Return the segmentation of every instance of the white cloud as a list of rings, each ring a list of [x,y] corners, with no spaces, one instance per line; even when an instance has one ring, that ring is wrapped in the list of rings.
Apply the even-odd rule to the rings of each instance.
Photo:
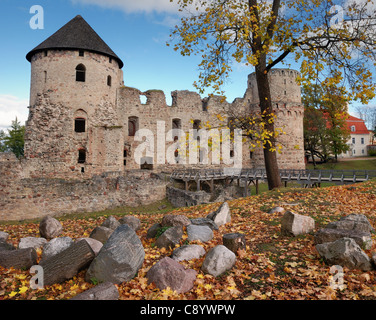
[[[18,120],[23,126],[28,117],[28,110],[27,106],[29,105],[29,101],[25,99],[21,99],[17,97],[10,95],[0,95],[0,130],[9,128],[13,120],[17,117]]]
[[[153,12],[162,13],[178,13],[178,8],[177,1],[171,2],[168,0],[105,0],[107,1],[99,0],[70,0],[75,4],[79,3],[83,4],[92,5],[96,5],[107,8],[117,8],[122,10],[127,13],[149,13]]]

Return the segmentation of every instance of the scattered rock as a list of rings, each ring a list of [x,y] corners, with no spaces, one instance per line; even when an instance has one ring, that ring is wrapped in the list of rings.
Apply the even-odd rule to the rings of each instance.
[[[159,236],[155,243],[156,246],[160,248],[172,248],[179,244],[181,239],[182,239],[183,233],[183,228],[179,226],[175,226],[168,229]]]
[[[213,220],[216,225],[219,226],[223,225],[227,223],[231,222],[231,215],[229,206],[227,202],[224,202],[216,211],[209,214],[208,214],[206,218]]]
[[[8,240],[9,236],[9,234],[5,232],[0,231],[0,242],[3,242],[1,241],[6,242]]]
[[[43,268],[43,273],[44,285],[50,285],[63,282],[74,277],[78,272],[87,267],[94,258],[96,256],[86,241],[80,241],[74,243],[66,249],[51,257],[40,262],[40,264]]]
[[[229,233],[224,235],[223,236],[223,245],[236,254],[239,249],[245,249],[246,247],[245,235],[240,233]]]
[[[38,249],[43,247],[47,242],[48,241],[44,238],[38,237],[24,237],[26,238],[21,238],[19,243],[18,246],[19,249],[33,248],[37,250]]]
[[[183,266],[176,261],[168,257],[165,257],[159,261],[149,269],[146,276],[149,283],[153,283],[161,290],[165,289],[169,287],[178,293],[184,293],[192,289],[196,276],[197,272],[195,270],[191,269],[186,270]]]
[[[103,246],[103,243],[95,239],[91,238],[84,237],[86,238],[79,238],[75,241],[77,242],[83,240],[84,240],[88,243],[95,254],[97,256],[99,252]]]
[[[284,213],[285,211],[286,210],[282,207],[278,206],[276,207],[275,207],[268,212],[269,214],[280,213]]]
[[[45,216],[40,223],[39,228],[40,236],[48,240],[52,239],[56,237],[60,236],[63,230],[62,224],[56,219],[50,216]]]
[[[315,222],[313,218],[306,216],[301,215],[288,211],[283,215],[281,225],[281,233],[284,235],[292,236],[296,236],[302,234],[310,233],[310,232],[314,231],[315,226]]]
[[[0,266],[6,268],[10,268],[12,267],[16,269],[30,269],[32,266],[37,264],[37,254],[35,248],[24,248],[26,249],[10,250],[0,250]]]
[[[120,227],[120,222],[113,216],[109,216],[102,224],[101,226],[104,227],[108,228],[112,230],[115,230],[119,225]]]
[[[367,250],[372,247],[372,239],[370,233],[357,232],[352,230],[340,229],[336,229],[324,228],[316,232],[314,236],[314,240],[315,244],[320,244],[328,242],[332,242],[337,240],[341,238],[350,238],[354,239],[357,244],[361,247]]]
[[[344,267],[348,267],[350,269],[360,269],[364,271],[368,271],[372,269],[371,261],[367,255],[352,238],[342,238],[333,242],[329,242],[321,244],[317,244],[316,248],[318,252],[325,260],[328,264],[335,265],[340,265]]]
[[[164,227],[168,226],[172,226],[173,227],[178,226],[182,227],[187,226],[192,223],[190,221],[186,216],[182,215],[180,215],[166,214],[162,219],[161,225]]]
[[[192,225],[198,225],[202,226],[204,225],[209,227],[213,230],[217,230],[219,229],[215,222],[212,220],[208,218],[197,218],[193,219],[190,219]]]
[[[351,230],[355,232],[368,233],[375,230],[374,229],[365,215],[359,214],[350,214],[350,215],[343,217],[338,221],[332,222],[327,225],[326,228],[335,229],[347,230]]]
[[[130,280],[135,276],[142,265],[145,257],[145,252],[141,242],[134,230],[126,224],[122,224],[113,233],[90,265],[86,273],[85,278],[88,283],[91,279],[95,279],[99,282],[111,282],[115,284]]]
[[[159,229],[163,227],[162,226],[160,223],[156,223],[154,224],[148,229],[147,233],[146,238],[150,239],[151,238],[155,238],[157,235]]]
[[[119,293],[117,288],[113,283],[109,282],[105,282],[105,283],[98,284],[98,285],[70,299],[71,300],[118,300],[119,298]]]
[[[173,260],[180,261],[188,260],[197,259],[205,255],[205,250],[201,245],[195,244],[191,244],[193,245],[184,245],[174,250],[171,257]]]
[[[41,259],[41,261],[45,260],[53,256],[66,249],[71,245],[73,244],[73,240],[69,237],[58,237],[60,238],[55,238],[48,242],[43,245],[43,251]]]
[[[114,230],[104,226],[99,226],[95,228],[94,228],[89,237],[93,239],[97,240],[104,244],[105,243],[106,243],[113,232]]]
[[[214,237],[213,232],[211,228],[207,226],[203,225],[192,225],[192,224],[187,226],[187,229],[188,241],[200,240],[198,241],[205,242],[209,241]]]
[[[3,250],[16,250],[16,248],[11,244],[4,241],[1,241],[0,239],[0,251]]]
[[[136,231],[140,229],[141,227],[141,221],[137,218],[133,216],[124,216],[119,220],[120,224],[127,224],[133,229]]]
[[[231,269],[235,265],[236,257],[234,253],[223,245],[218,245],[211,249],[207,254],[201,268],[202,272],[208,273],[216,277]]]

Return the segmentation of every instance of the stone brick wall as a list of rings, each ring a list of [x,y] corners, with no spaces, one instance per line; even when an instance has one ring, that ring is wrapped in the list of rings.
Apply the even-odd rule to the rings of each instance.
[[[0,172],[3,178],[0,184],[0,221],[20,220],[41,218],[47,215],[57,216],[69,213],[98,211],[121,206],[135,206],[150,204],[166,198],[166,182],[151,172],[134,172],[126,175],[115,172],[94,176],[90,179],[75,180],[52,178],[25,178],[21,176],[22,167],[17,159],[1,160],[5,156],[0,153]]]

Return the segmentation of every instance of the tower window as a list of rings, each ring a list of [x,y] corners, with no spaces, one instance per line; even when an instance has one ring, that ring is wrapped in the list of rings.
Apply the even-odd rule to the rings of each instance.
[[[80,57],[84,57],[84,50],[79,50],[79,55]]]
[[[112,58],[110,56],[109,58],[109,62],[111,65],[112,61]]]
[[[86,150],[84,149],[79,149],[78,154],[78,163],[82,164],[86,162]]]
[[[107,76],[107,85],[110,86],[112,85],[112,77],[111,76]]]
[[[79,133],[87,131],[86,130],[86,120],[83,118],[76,118],[75,121],[75,132]]]
[[[79,64],[76,68],[76,81],[81,82],[85,82],[86,78],[86,68],[83,64]]]
[[[44,81],[46,84],[47,80],[47,71],[44,71]]]
[[[136,117],[129,117],[128,122],[128,135],[131,136],[135,136],[136,133],[138,129],[138,118]]]
[[[47,57],[48,55],[48,50],[45,50],[44,52],[44,56]]]

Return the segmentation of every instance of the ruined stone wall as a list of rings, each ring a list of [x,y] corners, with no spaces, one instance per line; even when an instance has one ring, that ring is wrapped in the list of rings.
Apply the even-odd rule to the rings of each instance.
[[[174,169],[185,168],[208,168],[206,164],[200,163],[199,148],[195,149],[197,153],[197,164],[192,164],[187,157],[184,164],[182,161],[176,163],[172,163],[168,156],[174,152],[173,143],[174,145],[173,137],[168,134],[173,128],[173,122],[177,120],[184,136],[187,142],[189,137],[189,131],[193,129],[195,120],[200,121],[200,128],[207,129],[216,128],[220,129],[227,124],[227,116],[224,112],[228,103],[220,97],[213,97],[202,99],[199,94],[189,91],[175,91],[171,93],[172,97],[172,102],[171,106],[167,105],[165,95],[162,91],[156,90],[151,90],[146,92],[142,92],[135,88],[123,87],[118,90],[117,106],[119,117],[121,124],[124,129],[125,138],[124,139],[128,157],[126,161],[126,170],[140,168],[140,164],[135,161],[140,156],[135,154],[136,149],[145,141],[136,142],[133,136],[129,136],[129,120],[133,118],[137,119],[137,130],[148,129],[154,136],[154,152],[150,155],[153,159],[153,169],[160,171],[170,171]],[[246,145],[243,149],[244,165],[248,167],[251,166],[248,149]],[[212,154],[209,148],[208,153],[208,162],[213,165],[209,167],[221,167],[232,166],[232,164],[227,165],[223,163],[217,164],[213,164]],[[157,138],[164,140],[164,150],[159,154]],[[140,97],[143,95],[147,97],[146,103],[142,105]],[[223,119],[218,119],[217,114],[221,114]],[[165,154],[163,159],[158,158],[161,154]],[[157,135],[158,130],[165,135]],[[158,127],[158,122],[164,125]],[[186,143],[185,148],[190,148]],[[180,145],[180,149],[184,146]]]
[[[79,180],[51,178],[23,178],[22,173],[22,166],[18,159],[1,160],[3,156],[0,152],[0,172],[3,178],[0,184],[0,221],[35,219],[48,215],[57,216],[70,213],[83,212],[92,212],[122,206],[136,206],[149,204],[166,198],[166,183],[151,172],[136,172],[126,175],[120,175],[116,173],[110,173],[94,176],[90,179]]]

